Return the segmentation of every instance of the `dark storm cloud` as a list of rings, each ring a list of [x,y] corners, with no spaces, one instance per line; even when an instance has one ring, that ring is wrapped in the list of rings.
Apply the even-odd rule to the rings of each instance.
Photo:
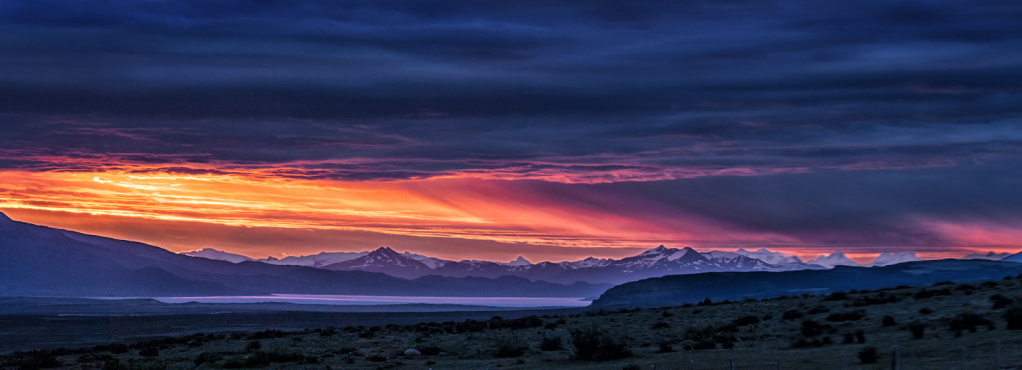
[[[345,1],[113,1],[31,0],[0,3],[0,126],[0,167],[45,171],[101,170],[147,164],[145,171],[221,174],[265,166],[268,175],[312,179],[391,180],[454,176],[585,182],[670,179],[719,175],[749,175],[958,166],[985,161],[1017,161],[1022,145],[1022,4],[1010,1]],[[896,176],[884,180],[896,189],[905,180]],[[810,221],[829,219],[811,212]]]

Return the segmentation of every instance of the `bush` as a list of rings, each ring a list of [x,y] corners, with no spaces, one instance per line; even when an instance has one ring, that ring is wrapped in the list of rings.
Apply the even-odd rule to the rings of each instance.
[[[415,348],[424,356],[434,356],[444,351],[436,345],[427,345],[421,347]]]
[[[990,299],[993,303],[992,309],[996,310],[1010,306],[1013,302],[1013,300],[1004,296],[1000,294],[995,294],[990,297]]]
[[[989,320],[977,314],[967,312],[958,315],[949,322],[950,330],[958,332],[965,330],[972,332],[976,332],[978,326],[991,326],[993,323]]]
[[[576,349],[575,358],[579,360],[610,360],[624,358],[628,357],[632,355],[624,340],[612,338],[609,334],[602,332],[594,327],[590,327],[585,329],[573,329],[569,330],[573,345]]]
[[[540,348],[541,351],[555,351],[563,349],[562,342],[562,337],[543,337]]]
[[[792,320],[801,318],[805,317],[803,313],[797,310],[787,310],[789,311],[785,311],[782,315],[782,319],[785,320]]]
[[[855,343],[854,334],[850,333],[847,333],[843,335],[843,340],[842,344],[853,344]]]
[[[761,321],[760,320],[757,316],[751,315],[747,316],[745,316],[734,320],[734,323],[738,326],[743,326],[757,324]]]
[[[193,361],[195,366],[199,366],[204,363],[213,363],[219,361],[222,357],[218,353],[212,352],[203,352],[196,356],[196,357]]]
[[[929,315],[933,313],[933,310],[929,308],[923,308],[919,310],[919,313],[925,315]]]
[[[878,354],[876,349],[871,347],[867,347],[860,351],[859,351],[857,356],[863,364],[869,364],[876,363],[878,359]]]
[[[829,295],[822,300],[825,301],[835,301],[846,300],[848,299],[848,295],[846,293],[842,292],[834,292]]]
[[[670,342],[666,341],[662,341],[664,342],[660,342],[659,347],[657,353],[666,353],[673,352],[673,348]]]
[[[554,323],[549,323],[544,326],[544,328],[548,330],[554,330],[558,328],[558,324]]]
[[[808,311],[810,315],[829,312],[829,309],[823,306],[818,306]]]
[[[1012,330],[1022,330],[1022,304],[1017,303],[1012,305],[1003,313],[1003,318],[1007,319],[1007,329]]]
[[[860,344],[866,343],[865,342],[865,336],[864,331],[860,330],[857,330],[855,334],[857,342]]]
[[[155,347],[145,347],[139,351],[139,355],[145,357],[155,357],[159,355],[159,348]]]
[[[495,353],[494,357],[499,358],[512,358],[519,357],[525,354],[529,349],[528,345],[520,336],[512,335],[504,335],[496,337],[495,342],[496,353]]]
[[[818,323],[812,320],[806,320],[802,322],[801,328],[801,332],[804,336],[808,337],[812,337],[817,336],[822,334],[824,330],[824,327]]]
[[[388,359],[384,356],[379,354],[375,354],[367,357],[367,361],[368,360],[372,362],[384,362]]]
[[[908,325],[914,339],[921,339],[923,338],[926,325],[920,322],[915,322]]]
[[[827,318],[828,321],[835,322],[856,321],[866,316],[866,311],[858,310],[850,312],[830,314]]]
[[[664,318],[668,318],[674,316],[674,314],[670,312],[665,311],[662,313],[662,317]]]
[[[668,323],[664,322],[658,322],[652,326],[652,329],[659,329],[666,328],[670,328],[670,326]]]
[[[882,319],[882,326],[888,327],[897,325],[896,321],[893,317],[889,315],[885,315]]]
[[[245,349],[249,351],[253,351],[258,350],[262,348],[261,342],[257,340],[252,340],[254,341],[250,341],[246,346]]]

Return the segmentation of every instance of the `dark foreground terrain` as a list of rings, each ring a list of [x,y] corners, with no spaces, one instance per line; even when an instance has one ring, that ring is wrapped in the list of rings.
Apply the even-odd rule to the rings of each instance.
[[[628,369],[729,369],[732,362],[735,369],[888,369],[894,356],[892,346],[897,346],[902,369],[1007,369],[1022,366],[1022,279],[1011,277],[993,281],[966,283],[939,283],[925,287],[901,287],[727,302],[713,302],[641,309],[430,313],[263,313],[198,315],[83,317],[8,316],[3,319],[4,334],[72,338],[79,334],[94,340],[106,335],[113,339],[106,344],[87,348],[7,353],[0,361],[0,368],[206,369],[225,368],[375,369]],[[37,341],[39,348],[56,348]]]

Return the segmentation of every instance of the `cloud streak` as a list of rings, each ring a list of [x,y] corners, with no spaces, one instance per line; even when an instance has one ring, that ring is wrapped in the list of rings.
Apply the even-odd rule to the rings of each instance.
[[[0,167],[3,207],[36,212],[75,212],[159,221],[373,233],[424,238],[450,238],[550,246],[633,247],[664,242],[701,246],[768,244],[808,253],[840,246],[849,251],[917,249],[935,256],[974,248],[1016,249],[1017,205],[1014,168],[1022,156],[1022,6],[1006,1],[883,1],[849,2],[655,1],[651,2],[293,1],[131,1],[13,0],[0,4]]]

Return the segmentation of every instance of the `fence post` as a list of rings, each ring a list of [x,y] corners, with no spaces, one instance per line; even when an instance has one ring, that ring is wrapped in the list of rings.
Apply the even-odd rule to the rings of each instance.
[[[996,350],[997,364],[998,368],[1002,367],[1001,350],[1001,340],[998,339],[996,342]]]
[[[733,358],[729,357],[729,360],[730,370],[735,370]]]
[[[894,370],[900,370],[899,357],[899,346],[895,345],[891,347],[891,369]]]
[[[695,370],[694,359],[692,359],[690,360],[691,370]]]

